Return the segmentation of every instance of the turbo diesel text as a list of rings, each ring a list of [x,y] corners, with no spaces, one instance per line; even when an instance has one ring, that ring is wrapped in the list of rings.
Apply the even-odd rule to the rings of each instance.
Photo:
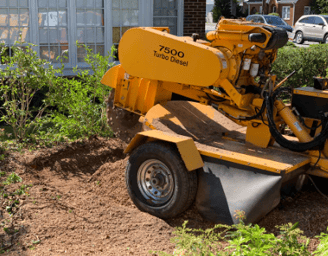
[[[177,64],[187,67],[188,65],[188,61],[186,61],[180,60],[185,56],[184,52],[175,50],[176,49],[171,49],[162,45],[158,45],[160,46],[160,50],[158,51],[154,50],[154,57],[161,58],[161,59],[176,63]],[[168,54],[168,55],[163,54],[165,53]],[[164,52],[164,53],[160,53],[160,52]]]

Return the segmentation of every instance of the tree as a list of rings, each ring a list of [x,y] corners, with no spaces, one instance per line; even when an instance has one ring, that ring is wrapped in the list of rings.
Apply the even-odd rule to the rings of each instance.
[[[311,11],[314,11],[314,13],[322,14],[326,14],[328,13],[328,9],[327,0],[312,0],[311,5]]]
[[[221,16],[223,16],[229,18],[230,18],[231,14],[231,9],[230,11],[231,6],[230,5],[230,1],[224,0],[215,0],[214,5],[214,7],[212,11],[213,13],[213,21],[216,22],[218,21]]]

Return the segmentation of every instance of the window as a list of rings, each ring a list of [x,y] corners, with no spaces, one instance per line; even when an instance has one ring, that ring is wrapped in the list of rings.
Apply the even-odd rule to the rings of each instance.
[[[0,44],[4,44],[5,46],[9,46],[13,45],[17,41],[26,42],[26,43],[30,42],[30,25],[29,4],[28,0],[0,0]],[[10,47],[5,54],[11,56],[12,52]]]
[[[308,18],[307,23],[310,24],[315,24],[315,17],[313,16],[309,17]]]
[[[170,33],[176,35],[177,35],[177,29],[178,9],[178,5],[177,0],[154,0],[154,4],[153,17],[154,15],[153,25],[156,27],[165,27],[165,26],[170,28]]]
[[[261,5],[259,8],[259,13],[262,14],[263,7]]]
[[[325,24],[322,18],[320,17],[314,17],[314,24],[318,25],[321,24]]]
[[[105,50],[104,41],[104,0],[76,0],[76,13],[77,39],[79,43],[88,46],[92,51],[101,55],[104,55]],[[84,47],[81,46],[77,48],[77,62],[83,62],[86,55],[86,51]]]
[[[112,5],[112,22],[113,26],[112,33],[113,43],[116,47],[117,49],[120,39],[125,32],[132,27],[140,25],[139,24],[139,1],[137,0],[113,0]]]
[[[258,22],[261,23],[265,23],[264,19],[262,17],[258,17]]]
[[[66,56],[66,58],[62,58],[63,62],[65,63],[69,62],[68,57],[69,50],[68,39],[67,4],[67,0],[38,0],[38,11],[39,45],[40,56],[41,58],[53,63],[57,63],[60,62],[60,57]]]
[[[272,8],[272,12],[275,13],[276,13],[276,6],[273,6]]]
[[[121,37],[125,31],[132,27],[141,26],[169,26],[172,34],[183,35],[183,0],[0,0],[0,43],[11,47],[20,37],[23,42],[32,43],[36,45],[35,49],[41,58],[51,62],[56,67],[60,66],[60,60],[64,61],[64,75],[74,75],[73,71],[73,67],[77,66],[82,69],[90,67],[83,61],[86,54],[85,48],[76,46],[76,40],[80,43],[88,46],[95,52],[103,55],[110,50],[113,44],[117,47]],[[8,54],[12,54],[10,48],[8,48]]]
[[[311,7],[309,6],[305,6],[304,9],[304,15],[309,15],[311,12]]]
[[[286,20],[289,20],[290,18],[290,7],[288,6],[283,6],[282,9],[282,18]]]

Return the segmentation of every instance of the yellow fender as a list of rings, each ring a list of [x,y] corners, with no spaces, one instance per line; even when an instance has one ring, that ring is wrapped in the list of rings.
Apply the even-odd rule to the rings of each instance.
[[[160,141],[165,141],[176,145],[182,159],[188,171],[192,171],[204,166],[204,164],[200,154],[196,147],[196,146],[192,138],[184,136],[178,135],[174,135],[160,131],[156,130],[149,130],[151,131],[146,131],[138,133],[132,140],[123,153],[129,153],[139,146],[147,142],[159,140]]]

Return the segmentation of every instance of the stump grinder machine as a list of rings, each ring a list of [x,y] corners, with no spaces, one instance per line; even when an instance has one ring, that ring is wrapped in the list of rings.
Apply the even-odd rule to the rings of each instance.
[[[230,224],[239,222],[234,213],[239,210],[245,212],[246,222],[257,222],[280,203],[281,189],[288,187],[300,187],[306,174],[328,177],[328,98],[328,91],[323,88],[303,87],[292,89],[281,86],[289,76],[279,83],[271,72],[271,67],[277,56],[277,50],[288,42],[286,30],[272,26],[222,18],[214,31],[207,33],[208,41],[200,40],[197,34],[187,37],[178,37],[169,33],[169,28],[135,27],[124,33],[119,45],[119,65],[109,69],[102,79],[102,83],[113,88],[108,104],[113,123],[118,123],[125,128],[122,132],[136,129],[138,120],[141,129],[132,139],[125,150],[130,155],[126,171],[126,184],[130,197],[139,209],[161,218],[171,218],[183,212],[194,202],[200,214],[210,221]],[[286,98],[292,96],[291,104],[285,104]]]

